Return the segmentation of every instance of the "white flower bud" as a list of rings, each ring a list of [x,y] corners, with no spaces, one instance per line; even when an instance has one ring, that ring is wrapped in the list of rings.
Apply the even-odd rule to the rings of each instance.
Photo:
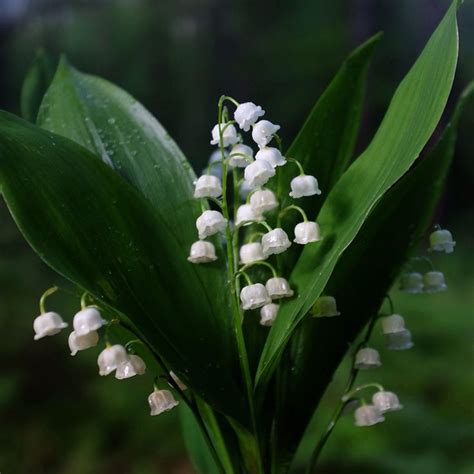
[[[374,405],[365,405],[358,407],[355,411],[355,425],[361,427],[367,426],[371,426],[384,421],[384,417],[383,416]]]
[[[150,394],[148,398],[148,402],[151,410],[151,416],[155,416],[170,410],[180,403],[176,400],[171,392],[167,390],[156,390]]]
[[[411,348],[415,345],[412,341],[411,332],[406,329],[397,332],[385,334],[385,344],[387,349],[392,350],[406,350]]]
[[[69,336],[68,340],[68,344],[71,351],[71,356],[75,356],[78,352],[96,346],[99,340],[99,335],[97,331],[91,331],[84,335],[79,336],[74,330]]]
[[[249,131],[251,126],[255,124],[258,119],[266,113],[262,108],[263,107],[258,106],[252,102],[246,102],[238,105],[234,113],[234,118],[240,128],[244,131]]]
[[[121,345],[116,344],[105,348],[99,355],[98,357],[99,375],[104,376],[108,375],[116,370],[119,365],[127,361],[128,356],[125,348]]]
[[[295,237],[294,242],[298,244],[305,245],[312,242],[316,242],[322,240],[320,233],[319,225],[315,222],[311,221],[308,221],[299,223],[295,226],[294,231]]]
[[[242,288],[240,295],[243,310],[251,310],[256,309],[265,305],[271,303],[271,299],[264,285],[260,283],[255,283],[257,284],[248,285]]]
[[[59,333],[62,329],[66,328],[68,324],[64,322],[60,315],[54,312],[46,312],[35,318],[33,323],[33,327],[35,332],[34,340],[38,340],[46,336],[51,336]]]
[[[231,150],[229,155],[228,164],[233,167],[244,168],[253,160],[254,153],[252,148],[244,144],[235,144]],[[241,156],[245,154],[247,156]]]
[[[228,124],[222,122],[221,127],[223,134],[223,146],[225,147],[236,144],[239,140],[236,129],[233,124],[226,125]],[[219,125],[217,123],[212,130],[212,136],[211,145],[218,145],[220,141]]]
[[[244,174],[245,180],[251,188],[252,188],[266,184],[271,177],[275,176],[275,171],[271,164],[264,160],[256,160],[246,167]]]
[[[106,324],[108,322],[103,319],[100,312],[97,308],[93,307],[87,307],[76,313],[73,319],[73,323],[74,331],[77,336],[82,336],[88,334],[89,332],[96,331]]]
[[[267,120],[262,120],[258,122],[253,126],[252,137],[255,142],[261,148],[267,145],[272,139],[274,135],[280,128],[280,126],[274,124]]]
[[[275,195],[272,191],[267,189],[254,191],[250,197],[250,204],[256,213],[261,214],[265,212],[270,211],[278,207],[279,203]]]
[[[195,187],[194,198],[201,198],[212,197],[216,198],[222,195],[222,189],[220,180],[217,176],[203,174],[198,179],[195,183]]]
[[[137,355],[132,354],[128,355],[127,359],[119,365],[116,370],[115,377],[120,380],[130,378],[136,375],[143,375],[146,370],[146,365],[142,358]]]
[[[276,228],[263,235],[262,240],[262,246],[264,255],[268,256],[274,254],[279,254],[287,250],[291,246],[291,242],[290,242],[286,233],[282,228]]]
[[[405,330],[405,323],[404,319],[401,315],[397,314],[392,314],[392,315],[381,318],[382,330],[382,334],[391,334],[400,332]]]
[[[272,326],[277,316],[279,309],[279,304],[269,303],[262,307],[260,311],[260,315],[261,317],[260,321],[260,325],[265,326]]]
[[[452,253],[456,244],[454,240],[450,231],[445,229],[439,229],[431,233],[429,240],[430,240],[430,246],[429,250],[432,251],[443,252],[448,253]]]
[[[416,272],[412,272],[404,274],[400,277],[400,290],[408,293],[415,294],[422,293],[424,285],[423,282],[423,277],[420,273]]]
[[[284,278],[278,277],[275,277],[268,279],[265,285],[267,291],[269,295],[272,299],[277,299],[285,297],[289,297],[293,296],[294,292],[290,287],[289,282]]]
[[[241,246],[239,251],[240,259],[240,264],[248,264],[253,263],[257,261],[261,261],[267,259],[264,255],[261,243],[257,242],[251,242],[253,243],[248,243]]]
[[[313,305],[311,312],[314,317],[329,317],[338,316],[341,314],[337,309],[336,299],[332,296],[320,296]]]
[[[191,247],[189,257],[186,259],[192,263],[200,264],[198,263],[208,263],[216,260],[217,258],[214,245],[210,242],[200,240],[193,243]]]
[[[179,388],[181,391],[187,390],[187,387],[176,374],[172,371],[170,371],[170,375],[173,380]]]
[[[381,366],[381,362],[379,352],[372,348],[366,347],[362,348],[356,353],[354,363],[354,368],[364,370],[368,369],[377,368]]]
[[[259,221],[263,220],[263,216],[255,211],[250,204],[245,204],[238,207],[237,211],[235,225],[239,225],[254,221]]]
[[[272,147],[264,147],[259,150],[255,156],[256,160],[264,160],[270,163],[274,169],[275,167],[285,165],[287,161],[281,153],[279,149]]]
[[[220,212],[212,210],[206,210],[200,215],[196,221],[196,225],[199,235],[199,239],[203,239],[225,230],[227,221]]]
[[[396,394],[392,392],[386,391],[378,391],[373,395],[372,400],[373,404],[378,410],[382,414],[387,412],[400,410],[404,407],[400,403],[398,398]]]
[[[423,278],[424,288],[424,292],[429,293],[435,293],[442,292],[447,290],[447,286],[445,280],[444,273],[437,271],[431,271],[424,274]]]
[[[289,195],[295,199],[307,196],[320,195],[321,191],[319,188],[317,179],[313,176],[309,175],[300,175],[294,178],[293,178],[290,184],[291,188]]]

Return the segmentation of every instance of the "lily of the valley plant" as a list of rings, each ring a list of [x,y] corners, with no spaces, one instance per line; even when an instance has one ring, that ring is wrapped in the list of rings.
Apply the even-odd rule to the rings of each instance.
[[[0,186],[4,198],[22,233],[40,256],[75,286],[70,288],[51,287],[40,298],[40,313],[34,320],[34,338],[44,345],[46,337],[68,330],[71,356],[85,350],[97,350],[98,374],[123,379],[139,376],[148,378],[151,391],[143,394],[144,410],[148,399],[151,416],[179,408],[191,456],[199,473],[284,473],[290,470],[294,454],[336,368],[346,354],[353,360],[346,388],[334,402],[334,415],[322,438],[308,440],[315,447],[306,472],[315,472],[320,453],[340,417],[352,409],[356,427],[367,427],[385,421],[402,408],[403,390],[381,386],[376,379],[384,360],[414,346],[409,314],[397,314],[397,289],[388,296],[395,281],[402,291],[420,295],[446,291],[447,285],[435,253],[451,253],[456,245],[450,232],[430,222],[453,155],[456,125],[462,105],[472,88],[465,92],[437,143],[418,158],[440,120],[453,83],[458,48],[455,1],[396,91],[373,141],[359,157],[353,156],[363,101],[367,68],[380,36],[373,37],[352,53],[319,99],[289,148],[279,138],[285,122],[257,100],[224,95],[218,100],[215,123],[209,125],[212,156],[207,167],[197,177],[176,144],[153,117],[127,93],[102,79],[81,73],[62,59],[51,81],[46,79],[42,58],[33,65],[23,87],[22,107],[28,122],[5,112],[0,113]],[[53,292],[64,290],[77,295],[78,311],[73,317],[56,313]],[[357,375],[360,370],[372,371],[373,382],[358,386]],[[386,347],[376,347],[370,337],[375,330],[384,333]],[[415,254],[421,243],[428,236],[427,253]]]

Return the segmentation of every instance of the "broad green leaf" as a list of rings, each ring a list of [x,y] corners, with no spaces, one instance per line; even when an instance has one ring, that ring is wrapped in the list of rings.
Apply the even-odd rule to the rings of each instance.
[[[304,318],[293,334],[282,359],[280,375],[284,381],[278,393],[278,407],[274,416],[274,428],[272,442],[274,463],[284,472],[320,399],[331,380],[334,372],[350,346],[366,323],[377,313],[384,298],[407,259],[417,248],[425,233],[443,190],[445,179],[454,155],[457,124],[463,107],[467,99],[474,91],[472,84],[462,95],[451,120],[440,139],[426,157],[397,183],[380,201],[365,223],[351,246],[340,259],[327,285],[327,292],[336,297],[341,316],[336,318]]]
[[[373,207],[382,196],[408,169],[424,147],[439,120],[446,103],[452,84],[457,60],[458,40],[456,17],[456,6],[454,2],[412,68],[397,88],[386,114],[376,134],[367,149],[350,167],[339,180],[331,191],[318,217],[324,239],[321,243],[308,244],[304,249],[290,279],[299,296],[282,305],[279,316],[271,330],[264,349],[257,374],[257,382],[263,388],[271,375],[292,333],[324,288],[339,258],[357,234]]]
[[[57,271],[130,320],[143,339],[151,345],[198,395],[226,414],[234,417],[244,424],[248,424],[246,400],[232,324],[220,298],[210,298],[205,289],[223,287],[221,269],[213,264],[206,266],[205,278],[199,266],[188,263],[182,245],[191,243],[190,237],[177,234],[178,230],[163,218],[139,192],[99,159],[84,148],[67,139],[29,124],[3,111],[0,115],[0,186],[7,204],[21,231],[39,255]]]

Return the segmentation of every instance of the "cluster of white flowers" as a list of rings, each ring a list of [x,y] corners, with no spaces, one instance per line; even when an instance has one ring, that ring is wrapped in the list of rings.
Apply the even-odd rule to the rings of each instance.
[[[322,240],[318,223],[309,220],[301,208],[293,204],[281,210],[279,201],[272,190],[265,187],[281,168],[291,162],[298,167],[300,173],[291,180],[289,196],[295,199],[321,194],[316,177],[305,174],[302,165],[293,158],[283,156],[281,148],[269,146],[273,140],[280,143],[277,133],[281,127],[261,118],[266,113],[261,107],[251,102],[239,103],[230,97],[222,97],[219,106],[219,123],[213,127],[211,144],[219,147],[211,155],[207,170],[195,182],[194,198],[207,199],[217,206],[217,210],[204,209],[196,222],[199,240],[191,245],[188,260],[194,264],[211,263],[218,258],[213,243],[205,239],[219,233],[225,233],[227,247],[233,248],[230,255],[234,262],[227,262],[234,273],[234,278],[244,277],[247,283],[240,291],[241,306],[243,310],[260,309],[260,325],[271,326],[278,314],[279,306],[274,300],[292,297],[294,293],[287,280],[278,274],[269,260],[271,256],[283,253],[292,245],[287,233],[281,226],[281,218],[291,209],[300,213],[304,220],[295,226],[293,243],[305,245]],[[247,270],[254,265],[267,266],[272,272],[272,277],[263,284],[252,282]],[[252,141],[259,148],[255,154],[253,147],[243,143],[242,134],[238,132],[237,127],[243,132],[251,132]],[[223,105],[224,99],[235,105],[234,120],[229,120]],[[243,242],[239,242],[239,229],[244,228],[264,228],[266,232],[247,232]],[[234,199],[230,202],[227,178],[227,171],[232,171]],[[271,212],[276,214],[276,226],[271,228],[266,218]],[[218,172],[212,172],[219,166]],[[233,216],[228,212],[233,209]]]

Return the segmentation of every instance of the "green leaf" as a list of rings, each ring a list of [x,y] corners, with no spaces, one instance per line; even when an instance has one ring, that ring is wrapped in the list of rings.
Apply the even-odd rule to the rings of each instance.
[[[7,204],[21,231],[39,255],[57,271],[130,320],[142,338],[150,344],[197,394],[218,409],[248,425],[248,413],[237,348],[225,296],[210,298],[206,288],[221,289],[226,295],[220,267],[213,264],[207,265],[205,270],[187,262],[184,247],[191,244],[191,237],[183,235],[159,214],[141,194],[98,158],[74,142],[29,124],[3,111],[0,115],[0,186]]]
[[[385,116],[374,138],[366,150],[350,167],[332,189],[318,217],[324,238],[323,242],[307,245],[289,279],[299,296],[282,305],[279,316],[271,330],[264,349],[257,374],[257,382],[263,388],[268,381],[292,333],[324,288],[339,258],[357,234],[373,207],[386,191],[406,172],[423,148],[438,122],[446,103],[452,84],[457,60],[458,40],[456,17],[456,5],[453,4],[432,36],[422,53],[396,91]]]
[[[41,49],[36,54],[35,58],[26,75],[22,87],[20,101],[20,105],[22,116],[27,120],[34,123],[36,119],[40,105],[44,95],[52,80],[55,72],[57,62],[47,53]]]
[[[462,109],[466,101],[474,92],[474,84],[471,84],[462,95],[450,122],[438,142],[424,159],[399,181],[380,201],[365,223],[348,251],[344,253],[337,265],[327,285],[327,292],[336,297],[341,316],[336,318],[304,318],[293,334],[282,359],[280,376],[285,382],[280,385],[278,406],[274,416],[274,428],[272,442],[275,466],[287,466],[320,399],[331,380],[334,372],[350,346],[361,330],[379,309],[386,295],[407,259],[417,248],[425,233],[443,190],[445,179],[454,155],[457,126]]]

